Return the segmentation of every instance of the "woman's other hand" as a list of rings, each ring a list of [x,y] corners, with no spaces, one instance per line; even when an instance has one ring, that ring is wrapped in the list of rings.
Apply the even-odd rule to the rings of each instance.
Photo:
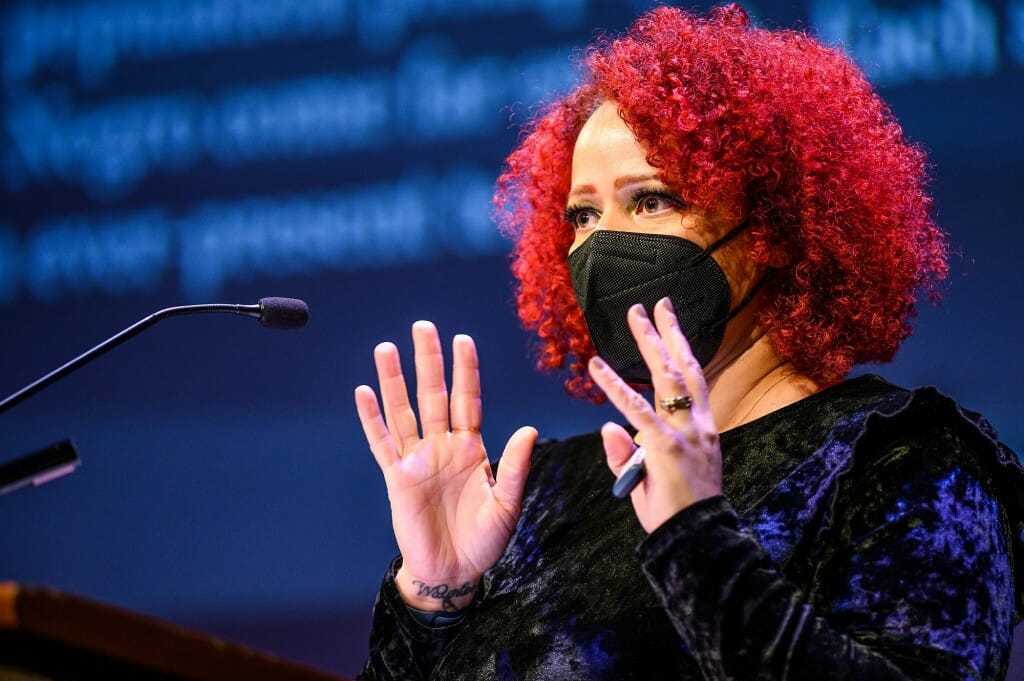
[[[589,366],[591,376],[613,404],[637,430],[637,439],[646,450],[646,476],[630,495],[641,526],[649,533],[681,510],[696,502],[722,493],[722,466],[718,432],[711,412],[704,375],[679,327],[669,299],[663,299],[654,307],[655,324],[650,321],[641,305],[634,306],[628,313],[628,324],[652,376],[656,407],[622,380],[606,363],[595,356]],[[635,449],[634,440],[624,428],[610,422],[601,429],[609,467],[617,477]]]
[[[482,414],[478,358],[473,340],[464,334],[453,338],[452,392],[450,400],[445,381],[444,358],[437,330],[431,322],[419,321],[412,325],[419,419],[410,402],[396,345],[382,342],[374,351],[381,401],[370,386],[358,386],[355,391],[356,407],[371,450],[384,475],[391,506],[394,532],[403,561],[395,581],[405,604],[427,611],[454,611],[470,603],[483,573],[495,563],[506,547],[520,515],[522,496],[537,432],[531,426],[518,429],[507,442],[495,480],[480,433]]]

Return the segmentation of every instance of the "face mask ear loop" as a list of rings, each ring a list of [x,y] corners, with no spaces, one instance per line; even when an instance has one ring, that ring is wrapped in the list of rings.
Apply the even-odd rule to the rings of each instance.
[[[707,247],[698,255],[693,258],[690,262],[691,266],[698,264],[711,256],[713,252],[733,239],[749,227],[749,221],[744,220],[718,240]]]
[[[712,244],[705,249],[705,252],[709,254],[713,252],[733,239],[748,228],[750,225],[749,220],[744,220],[717,241]]]
[[[722,326],[726,324],[738,314],[757,294],[769,276],[765,273],[758,281],[747,295],[723,318],[708,328],[704,333],[712,333],[716,331]]]
[[[755,296],[767,279],[766,273],[755,285],[752,289],[725,317],[711,325],[699,331],[695,336],[704,336],[716,333],[718,329],[726,324],[740,312]],[[710,256],[713,252],[733,239],[747,229],[750,225],[749,220],[744,220],[718,240],[703,250],[701,254],[691,261],[695,264]]]

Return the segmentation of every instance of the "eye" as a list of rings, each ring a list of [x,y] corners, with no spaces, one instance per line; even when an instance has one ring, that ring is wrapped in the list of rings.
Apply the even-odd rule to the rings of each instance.
[[[667,210],[674,210],[682,207],[683,203],[679,197],[669,192],[659,189],[641,189],[633,196],[632,201],[636,213],[642,215],[655,215]]]
[[[575,230],[585,229],[595,227],[599,221],[600,217],[598,212],[592,208],[581,206],[569,206],[565,212],[565,221]]]

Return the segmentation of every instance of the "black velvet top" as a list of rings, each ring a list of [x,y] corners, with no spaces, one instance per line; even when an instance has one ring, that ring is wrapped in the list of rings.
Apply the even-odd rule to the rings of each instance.
[[[536,446],[519,524],[502,558],[485,577],[483,588],[461,623],[435,630],[411,619],[394,586],[395,563],[386,576],[374,612],[369,659],[360,678],[413,680],[640,679],[1003,679],[1015,622],[1024,611],[1024,544],[1024,471],[1015,455],[996,441],[986,421],[929,388],[909,392],[871,375],[842,383],[722,435],[724,494],[687,507],[647,537],[627,500],[614,499],[599,433]]]

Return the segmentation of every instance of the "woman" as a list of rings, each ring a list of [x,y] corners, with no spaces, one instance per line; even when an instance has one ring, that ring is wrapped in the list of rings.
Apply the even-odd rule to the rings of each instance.
[[[889,360],[908,333],[916,292],[946,275],[944,237],[930,219],[931,201],[923,191],[925,160],[849,60],[801,33],[752,29],[741,9],[730,5],[701,18],[667,7],[648,13],[625,36],[592,49],[585,61],[591,80],[542,114],[510,158],[496,197],[504,227],[514,237],[519,316],[542,339],[541,367],[570,366],[570,392],[610,399],[632,428],[607,423],[599,432],[560,442],[537,442],[533,428],[521,428],[508,442],[494,477],[479,434],[482,413],[476,353],[471,338],[455,336],[450,400],[438,332],[427,321],[414,324],[418,418],[411,406],[395,346],[384,342],[375,351],[383,410],[370,387],[356,388],[356,404],[372,452],[384,472],[400,554],[386,577],[375,609],[371,652],[364,679],[805,679],[1002,679],[1015,620],[1020,617],[1024,550],[1016,533],[1024,515],[1022,467],[983,420],[930,389],[906,391],[871,376],[843,381],[853,363]],[[641,481],[633,460],[638,445],[646,454]],[[616,478],[630,505],[609,493]]]

